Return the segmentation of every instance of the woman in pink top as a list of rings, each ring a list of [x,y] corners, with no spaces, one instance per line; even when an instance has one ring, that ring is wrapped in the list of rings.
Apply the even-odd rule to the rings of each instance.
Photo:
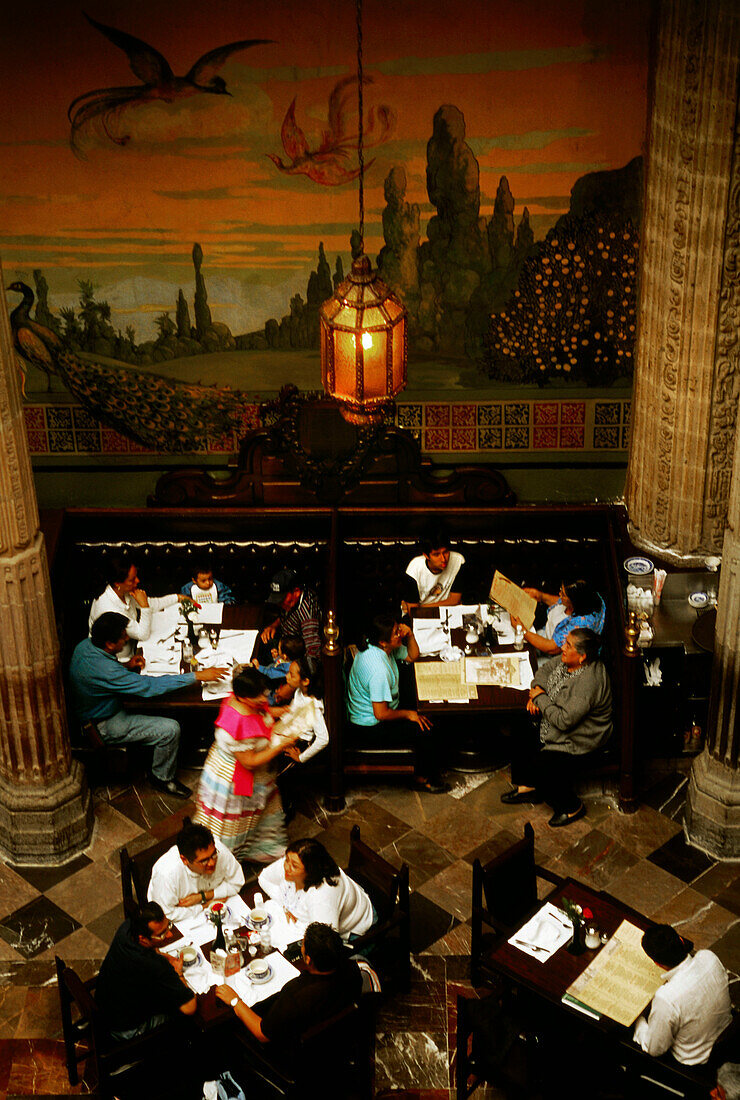
[[[299,735],[286,736],[277,744],[271,745],[271,714],[282,714],[286,708],[270,708],[266,700],[264,677],[255,669],[247,666],[233,679],[233,694],[223,703],[216,722],[215,739],[204,764],[197,799],[198,805],[193,820],[209,827],[215,836],[239,858],[267,864],[284,853],[288,841],[282,804],[271,762],[296,740]]]

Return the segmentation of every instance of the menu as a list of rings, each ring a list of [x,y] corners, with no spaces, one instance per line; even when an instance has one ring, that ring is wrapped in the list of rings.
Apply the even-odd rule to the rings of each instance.
[[[526,593],[497,570],[494,575],[490,591],[490,599],[509,611],[511,615],[519,619],[527,630],[531,629],[534,622],[537,601]]]
[[[481,684],[518,689],[529,689],[533,676],[528,653],[523,653],[503,653],[480,657],[467,657],[465,663],[465,678],[467,683]]]
[[[583,973],[569,986],[563,999],[567,1003],[574,1000],[595,1013],[606,1016],[625,1026],[631,1025],[650,1002],[661,983],[662,970],[646,955],[641,946],[643,931],[628,921],[623,921],[615,933]]]
[[[414,667],[416,679],[417,694],[419,701],[466,701],[477,698],[477,686],[466,684],[464,677],[464,661],[453,662],[432,661],[428,662],[415,662]]]

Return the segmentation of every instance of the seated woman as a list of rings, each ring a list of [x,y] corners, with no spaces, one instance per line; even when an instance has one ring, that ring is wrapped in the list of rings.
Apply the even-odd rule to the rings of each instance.
[[[554,656],[561,652],[564,640],[569,631],[578,628],[586,628],[598,635],[603,631],[605,616],[605,604],[598,592],[583,579],[562,582],[558,596],[533,588],[524,587],[524,591],[548,608],[545,626],[536,631],[524,630],[524,640],[546,656]],[[519,620],[512,616],[512,626],[521,625]]]
[[[95,622],[103,613],[110,612],[126,616],[128,623],[126,630],[129,640],[126,645],[117,655],[117,660],[134,668],[143,668],[143,658],[135,656],[136,644],[150,638],[153,614],[186,599],[182,594],[172,594],[162,597],[151,597],[140,587],[137,566],[128,556],[114,559],[107,563],[108,584],[104,590],[92,603],[89,616],[89,632]]]
[[[533,679],[527,704],[527,713],[540,719],[539,730],[524,731],[512,740],[512,789],[501,795],[501,801],[508,804],[547,802],[555,811],[548,824],[553,827],[565,826],[585,815],[585,805],[574,792],[574,782],[579,772],[585,771],[595,751],[607,742],[612,732],[612,695],[609,677],[603,664],[598,658],[600,639],[592,630],[581,628],[570,631],[564,641],[561,657],[550,660],[538,670]]]
[[[276,861],[261,871],[258,884],[269,897],[277,901],[284,908],[288,921],[317,922],[329,925],[346,941],[356,938],[368,931],[376,919],[371,901],[364,889],[347,876],[320,842],[314,839],[300,839],[289,844],[284,858]]]
[[[399,661],[415,661],[419,655],[419,649],[411,628],[405,624],[399,624],[391,614],[379,614],[373,619],[367,634],[361,641],[348,678],[347,706],[351,735],[357,743],[367,742],[368,736],[393,734],[393,742],[414,745],[416,752],[415,789],[438,793],[450,789],[439,780],[438,748],[431,730],[431,722],[415,710],[399,708]]]

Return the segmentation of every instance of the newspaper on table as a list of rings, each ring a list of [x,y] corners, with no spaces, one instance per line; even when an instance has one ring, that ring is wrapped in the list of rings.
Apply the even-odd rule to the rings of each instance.
[[[530,630],[534,622],[537,601],[526,593],[496,569],[490,591],[490,599],[503,607],[522,622],[525,629]]]
[[[417,661],[414,665],[418,701],[461,701],[466,702],[471,699],[477,699],[477,686],[466,683],[464,677],[464,660],[451,662]]]
[[[528,652],[515,652],[465,658],[465,679],[467,684],[488,685],[527,691],[531,685],[533,674]]]
[[[625,920],[587,968],[568,988],[563,997],[565,1003],[575,1002],[574,1007],[582,1006],[600,1015],[604,1015],[625,1026],[631,1026],[650,1001],[661,984],[661,976],[665,973],[646,955],[641,946],[643,931],[630,922]]]
[[[193,623],[200,625],[220,625],[222,621],[224,603],[205,603],[195,612],[191,616]]]

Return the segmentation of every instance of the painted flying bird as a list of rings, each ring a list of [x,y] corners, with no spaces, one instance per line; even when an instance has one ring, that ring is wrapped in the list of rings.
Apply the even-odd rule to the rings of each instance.
[[[31,319],[30,310],[34,301],[34,293],[28,285],[19,280],[8,285],[8,290],[19,293],[23,296],[21,302],[11,311],[10,320],[15,348],[20,357],[19,363],[22,379],[22,392],[25,397],[26,374],[24,363],[34,366],[45,373],[48,381],[47,390],[51,389],[51,376],[58,373],[56,365],[56,357],[63,347],[62,342],[57,334],[47,327]]]
[[[335,85],[329,98],[328,115],[329,129],[324,131],[320,146],[311,153],[306,136],[295,120],[295,97],[288,108],[281,129],[282,145],[291,163],[284,163],[281,157],[274,154],[267,154],[280,171],[292,175],[304,174],[322,186],[337,186],[354,180],[360,173],[360,168],[347,168],[343,162],[358,148],[359,132],[347,133],[350,99],[349,86],[357,81],[357,77],[349,75]],[[390,107],[382,105],[371,109],[363,136],[363,147],[375,147],[385,141],[395,126],[395,115]],[[372,79],[366,76],[362,83],[371,83]],[[372,160],[365,165],[366,170],[372,164]]]
[[[169,103],[198,94],[230,95],[225,82],[218,72],[233,53],[261,44],[267,44],[273,40],[253,39],[233,42],[210,51],[198,59],[184,77],[176,77],[165,57],[145,42],[127,33],[100,23],[84,13],[89,23],[115,45],[126,53],[132,73],[141,81],[141,85],[103,88],[88,92],[74,99],[68,109],[68,117],[71,123],[70,144],[76,155],[83,156],[77,142],[80,129],[100,117],[105,135],[115,144],[124,145],[131,139],[129,134],[116,134],[111,128],[126,109],[157,100]]]
[[[151,450],[190,453],[206,449],[210,439],[244,433],[244,407],[250,399],[243,391],[185,383],[122,364],[105,364],[77,355],[47,327],[29,319],[28,314],[34,300],[34,293],[24,282],[14,282],[7,288],[23,295],[23,301],[10,314],[17,348],[24,359],[48,373],[57,374],[71,393],[96,419]]]

